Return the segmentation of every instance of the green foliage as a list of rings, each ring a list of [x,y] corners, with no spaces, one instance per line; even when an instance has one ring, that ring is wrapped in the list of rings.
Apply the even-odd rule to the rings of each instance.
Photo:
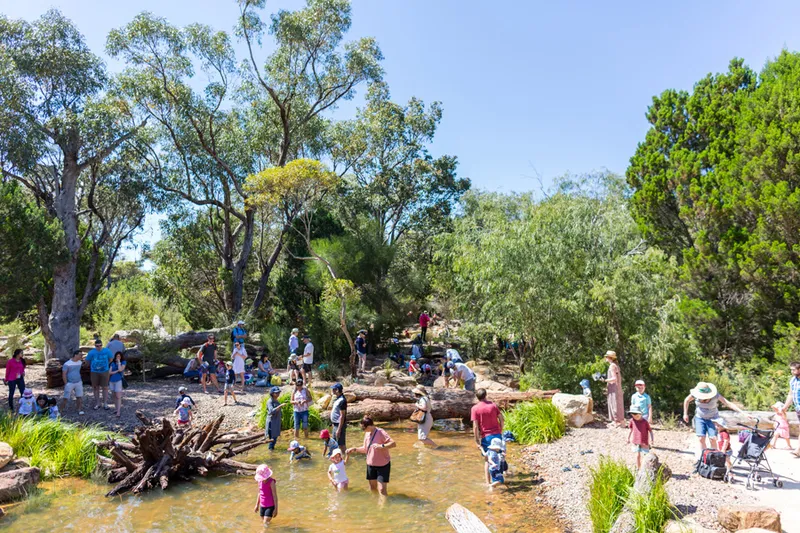
[[[548,443],[560,438],[566,433],[566,422],[560,411],[550,401],[533,401],[518,404],[510,410],[504,412],[505,428],[513,433],[518,443],[526,445]]]
[[[767,359],[755,357],[747,361],[741,361],[733,364],[721,362],[712,367],[703,375],[702,379],[715,384],[722,395],[728,399],[739,403],[748,409],[761,410],[770,410],[771,406],[779,399],[784,399],[786,394],[786,385],[788,373],[787,365],[777,363],[770,363]]]
[[[602,456],[597,467],[591,469],[588,507],[593,533],[608,533],[625,505],[630,488],[633,484],[634,478],[632,473],[624,463]]]
[[[92,440],[102,440],[112,434],[98,426],[83,426],[52,419],[16,417],[4,411],[0,415],[0,441],[8,443],[19,457],[29,457],[33,466],[40,468],[45,479],[66,475],[72,475],[86,478],[90,477],[97,463],[96,453],[104,453],[93,444]]]
[[[494,341],[495,335],[494,327],[490,324],[486,323],[474,324],[476,323],[464,323],[458,330],[458,336],[463,342],[466,356],[474,360],[478,359],[491,360],[497,354],[496,345]]]
[[[675,519],[676,515],[670,502],[666,487],[666,481],[659,471],[650,492],[646,495],[632,495],[628,503],[632,510],[636,526],[635,533],[661,533],[669,520]]]
[[[279,397],[278,402],[288,404],[281,408],[281,430],[294,429],[293,409],[290,403],[292,393],[288,392],[284,392]],[[309,431],[319,431],[326,426],[320,415],[320,412],[316,405],[311,405],[309,409]],[[261,399],[256,411],[255,420],[259,428],[265,429],[266,425],[267,407],[267,403],[269,399],[269,395],[264,395]]]

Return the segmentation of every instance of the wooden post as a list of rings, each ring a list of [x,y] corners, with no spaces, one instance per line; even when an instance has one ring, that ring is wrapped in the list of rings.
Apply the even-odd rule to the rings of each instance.
[[[447,510],[445,515],[449,523],[457,533],[491,533],[487,526],[473,513],[458,503],[453,503]]]

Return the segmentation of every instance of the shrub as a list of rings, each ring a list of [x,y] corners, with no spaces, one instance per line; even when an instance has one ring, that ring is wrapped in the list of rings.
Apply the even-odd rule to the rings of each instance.
[[[658,475],[652,488],[650,493],[646,496],[638,495],[632,498],[629,504],[634,515],[636,527],[636,533],[660,533],[664,528],[667,522],[676,517],[669,500],[665,484],[666,482],[662,476]]]
[[[625,464],[602,456],[597,467],[591,470],[588,507],[593,533],[608,533],[622,510],[628,495],[629,490],[634,481],[634,476]]]
[[[17,456],[30,457],[31,465],[41,469],[44,478],[72,475],[86,478],[90,477],[96,466],[98,449],[91,441],[102,440],[113,434],[96,425],[84,426],[51,419],[14,417],[3,411],[0,415],[0,440],[9,444],[14,450]]]
[[[293,429],[294,425],[292,405],[290,404],[291,398],[291,392],[284,392],[279,397],[279,402],[287,404],[281,410],[281,430]],[[326,426],[321,417],[319,409],[315,405],[311,405],[309,409],[309,431],[318,431],[322,429]],[[261,400],[256,411],[255,420],[259,428],[263,429],[266,427],[267,405],[270,396],[265,395]]]
[[[563,436],[566,430],[566,422],[561,412],[550,401],[536,400],[538,401],[520,403],[510,410],[504,413],[505,421],[505,428],[513,433],[518,442],[526,445],[552,442]]]

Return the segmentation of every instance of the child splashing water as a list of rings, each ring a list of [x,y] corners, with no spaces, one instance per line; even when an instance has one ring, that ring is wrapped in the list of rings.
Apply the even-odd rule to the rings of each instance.
[[[263,525],[268,526],[273,518],[278,517],[278,496],[277,492],[276,481],[272,476],[272,472],[269,466],[265,464],[262,464],[257,467],[254,479],[259,483],[259,488],[254,512],[259,513],[263,520]]]
[[[783,439],[786,441],[787,447],[790,451],[792,449],[790,441],[790,430],[788,420],[786,416],[786,409],[783,402],[777,402],[771,407],[775,413],[772,418],[774,420],[775,430],[774,437],[771,443],[771,447],[776,449],[778,439]]]
[[[342,450],[336,447],[331,454],[330,458],[331,464],[328,470],[328,478],[332,485],[336,488],[339,493],[347,490],[349,482],[345,467],[348,458],[342,459]]]

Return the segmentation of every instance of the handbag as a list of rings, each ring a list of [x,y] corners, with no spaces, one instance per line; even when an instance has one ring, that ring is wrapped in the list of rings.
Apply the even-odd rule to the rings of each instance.
[[[418,409],[416,409],[410,416],[410,420],[415,423],[420,424],[424,423],[427,413],[428,412]]]
[[[122,380],[122,387],[123,389],[127,389],[129,386],[127,379],[123,376],[121,382]]]

